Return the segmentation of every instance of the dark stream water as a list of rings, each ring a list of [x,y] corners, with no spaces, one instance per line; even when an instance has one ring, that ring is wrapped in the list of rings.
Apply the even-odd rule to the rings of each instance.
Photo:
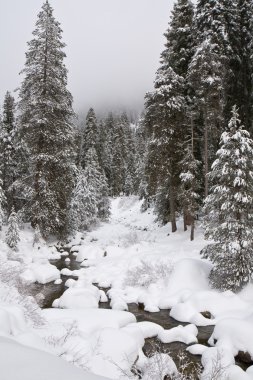
[[[146,339],[146,342],[143,351],[147,356],[151,356],[156,351],[164,353],[169,353],[178,367],[180,363],[181,352],[184,354],[184,360],[186,359],[189,363],[188,369],[192,374],[196,369],[201,367],[201,356],[197,355],[193,355],[186,351],[187,345],[179,342],[175,342],[167,344],[163,344],[155,338]],[[134,314],[138,322],[147,321],[158,324],[165,329],[170,329],[182,325],[187,325],[187,323],[178,322],[170,316],[170,310],[161,310],[156,313],[150,313],[145,311],[141,305],[133,304],[128,304],[129,313],[130,312]],[[51,283],[45,285],[35,284],[36,290],[44,295],[41,304],[41,308],[51,308],[54,300],[60,297],[66,289],[65,282],[70,278],[77,279],[77,277],[61,275],[62,283],[58,285]],[[81,268],[80,264],[75,259],[76,257],[70,252],[70,248],[64,247],[64,251],[69,252],[70,261],[66,263],[64,255],[60,260],[51,260],[51,264],[55,265],[60,270],[67,268],[73,271]],[[206,326],[204,327],[198,327],[198,343],[208,346],[208,340],[213,332],[214,326]],[[245,370],[253,363],[246,363],[236,357],[236,364]],[[111,309],[109,301],[105,303],[100,303],[98,308],[107,309]],[[108,289],[102,289],[107,293]],[[197,374],[195,379],[198,379]]]

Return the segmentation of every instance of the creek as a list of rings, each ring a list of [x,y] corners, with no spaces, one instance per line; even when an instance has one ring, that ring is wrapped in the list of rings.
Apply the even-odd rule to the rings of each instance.
[[[163,344],[155,338],[146,339],[143,350],[146,355],[151,356],[156,351],[170,354],[177,366],[180,366],[182,354],[189,364],[189,370],[191,373],[198,369],[196,368],[201,366],[201,356],[197,355],[193,355],[186,351],[187,345],[180,342],[175,342],[167,344]],[[147,321],[155,323],[161,326],[165,329],[170,329],[182,325],[187,325],[187,323],[178,322],[170,316],[170,310],[161,310],[155,313],[151,313],[144,310],[143,305],[132,304],[128,304],[128,311],[135,315],[137,322]],[[42,285],[38,284],[34,284],[35,291],[44,295],[40,306],[45,309],[52,307],[53,301],[61,296],[67,288],[65,284],[69,278],[78,279],[75,277],[61,275],[62,283],[57,285],[53,283]],[[81,265],[76,261],[76,257],[71,252],[71,248],[64,247],[64,251],[68,252],[70,261],[66,262],[66,257],[56,260],[51,260],[51,264],[55,265],[60,270],[67,268],[71,270],[76,270],[81,269]],[[198,327],[198,343],[208,346],[208,341],[213,331],[214,326],[206,326],[204,327]],[[253,363],[245,363],[237,357],[235,363],[245,370]],[[99,303],[99,308],[106,309],[111,309],[110,305],[110,301],[103,303]],[[101,289],[106,292],[108,289]],[[198,378],[196,374],[196,379]]]

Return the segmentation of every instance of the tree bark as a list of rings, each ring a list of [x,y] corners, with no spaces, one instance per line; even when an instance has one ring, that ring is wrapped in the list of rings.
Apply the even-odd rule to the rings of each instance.
[[[176,214],[175,207],[175,202],[174,187],[172,181],[172,177],[170,180],[169,203],[170,203],[170,213],[171,225],[172,233],[176,232],[177,231],[176,218],[175,212]]]

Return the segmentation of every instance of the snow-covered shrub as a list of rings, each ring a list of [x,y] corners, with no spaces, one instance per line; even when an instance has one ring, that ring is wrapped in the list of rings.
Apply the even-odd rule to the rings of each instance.
[[[21,307],[24,313],[27,322],[32,326],[40,326],[45,324],[45,322],[40,310],[40,309],[32,296],[27,296],[20,294],[16,287],[7,285],[0,281],[0,303],[10,304]]]
[[[170,275],[173,269],[173,264],[170,262],[159,262],[153,263],[142,260],[139,265],[129,269],[126,273],[124,283],[125,286],[142,287],[148,287],[151,283],[155,283],[159,280],[167,279]]]
[[[201,372],[201,364],[193,362],[187,357],[186,353],[182,350],[177,353],[177,366],[174,361],[170,351],[162,346],[160,342],[156,341],[152,341],[149,348],[148,353],[140,355],[138,359],[132,367],[131,371],[133,375],[128,377],[129,379],[138,380],[136,379],[149,380],[193,380],[200,379]],[[201,380],[211,380],[211,378],[205,379]],[[217,380],[216,378],[213,380]]]
[[[30,321],[32,325],[40,325],[44,324],[44,320],[40,312],[39,307],[34,298],[32,294],[33,292],[31,287],[21,281],[20,275],[23,270],[23,266],[17,263],[8,261],[6,262],[0,262],[0,303],[14,304],[18,306],[22,307],[27,321]]]

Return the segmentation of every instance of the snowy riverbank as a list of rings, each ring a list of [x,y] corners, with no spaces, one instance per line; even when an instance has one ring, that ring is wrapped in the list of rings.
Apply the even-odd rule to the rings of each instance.
[[[147,378],[151,360],[143,355],[142,348],[146,338],[157,336],[160,341],[166,343],[177,341],[184,342],[191,353],[201,355],[204,368],[203,379],[211,379],[214,362],[219,362],[220,370],[219,379],[240,380],[253,379],[253,367],[249,366],[247,373],[235,365],[235,358],[239,351],[247,353],[253,360],[253,285],[249,285],[239,294],[215,291],[209,288],[208,275],[211,268],[210,263],[201,259],[198,253],[204,244],[201,228],[197,228],[196,239],[190,243],[189,232],[182,232],[182,225],[175,234],[169,234],[169,226],[159,227],[152,212],[140,213],[141,202],[135,197],[123,197],[112,200],[112,215],[110,221],[83,235],[79,234],[69,245],[83,268],[74,271],[68,270],[68,260],[62,274],[77,277],[68,280],[66,284],[68,288],[60,298],[54,301],[54,309],[38,310],[32,300],[10,288],[8,282],[14,281],[15,275],[20,273],[22,279],[31,282],[37,281],[43,284],[52,281],[59,281],[60,273],[48,260],[59,258],[60,255],[53,246],[32,247],[33,233],[31,229],[22,231],[18,254],[12,257],[5,244],[1,243],[1,257],[2,267],[11,274],[5,285],[1,286],[0,299],[1,326],[0,331],[1,347],[6,347],[5,356],[1,358],[0,366],[6,369],[11,357],[12,350],[20,351],[20,344],[25,346],[22,355],[24,363],[28,354],[35,357],[34,362],[41,356],[41,363],[51,354],[59,356],[67,361],[93,373],[113,379],[132,378],[130,370],[134,362]],[[162,309],[171,309],[170,315],[179,321],[188,323],[187,327],[178,327],[167,330],[156,324],[148,322],[137,322],[133,314],[127,312],[129,303],[140,303],[148,312],[156,312]],[[214,331],[209,340],[210,347],[200,345],[197,340],[198,326],[214,325]],[[62,360],[50,355],[55,380],[62,378],[58,367]],[[176,368],[167,356],[165,366],[170,373],[176,373]],[[107,302],[109,299],[112,310],[104,310],[98,309],[99,302]],[[72,378],[79,379],[79,370],[73,367]],[[110,289],[107,294],[93,285]],[[71,372],[72,367],[67,365],[66,374]],[[31,378],[35,365],[25,380]],[[17,380],[17,377],[9,377],[2,380]],[[68,252],[61,253],[68,259]],[[24,262],[14,261],[22,257]]]

